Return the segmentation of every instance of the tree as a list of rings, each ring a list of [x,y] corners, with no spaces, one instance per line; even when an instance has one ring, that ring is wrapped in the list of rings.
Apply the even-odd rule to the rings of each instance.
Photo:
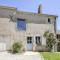
[[[15,53],[19,53],[22,47],[22,44],[18,42],[14,42],[16,43],[13,43],[12,48],[12,52]]]
[[[55,35],[54,34],[47,31],[44,33],[44,37],[46,38],[46,47],[50,49],[50,52],[52,50],[54,45],[55,45],[56,41]]]

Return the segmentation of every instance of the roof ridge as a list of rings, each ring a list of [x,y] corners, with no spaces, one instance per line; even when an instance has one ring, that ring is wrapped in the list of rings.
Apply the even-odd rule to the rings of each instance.
[[[32,12],[28,12],[22,11],[17,10],[17,13],[23,13],[27,14],[38,15],[38,16],[43,15],[50,16],[59,17],[57,15],[47,14],[40,13],[40,14]]]
[[[16,9],[16,7],[6,6],[0,5],[0,8],[7,9]]]

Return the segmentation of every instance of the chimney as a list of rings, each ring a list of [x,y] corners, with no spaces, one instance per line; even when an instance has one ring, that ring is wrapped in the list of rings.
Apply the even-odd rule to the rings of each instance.
[[[41,3],[38,7],[38,14],[41,14],[42,12],[42,7]]]

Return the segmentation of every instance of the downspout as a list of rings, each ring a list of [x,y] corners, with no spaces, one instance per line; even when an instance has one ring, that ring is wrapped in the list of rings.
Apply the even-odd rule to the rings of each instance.
[[[55,36],[55,38],[57,33],[57,29],[56,18],[58,17],[55,17],[54,26]],[[54,49],[55,52],[57,52],[57,37],[56,39],[56,43]]]

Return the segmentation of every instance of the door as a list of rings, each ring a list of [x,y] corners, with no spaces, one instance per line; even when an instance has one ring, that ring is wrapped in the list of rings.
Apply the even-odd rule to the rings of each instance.
[[[33,49],[33,44],[32,37],[27,37],[27,49],[28,51],[32,51]]]
[[[2,42],[0,42],[0,51],[6,51],[6,43]]]
[[[11,47],[9,47],[10,43],[10,37],[8,36],[0,36],[0,51],[5,51]]]
[[[57,51],[60,52],[60,42],[58,42],[57,47]]]
[[[3,36],[0,36],[0,51],[6,51],[6,44]]]

